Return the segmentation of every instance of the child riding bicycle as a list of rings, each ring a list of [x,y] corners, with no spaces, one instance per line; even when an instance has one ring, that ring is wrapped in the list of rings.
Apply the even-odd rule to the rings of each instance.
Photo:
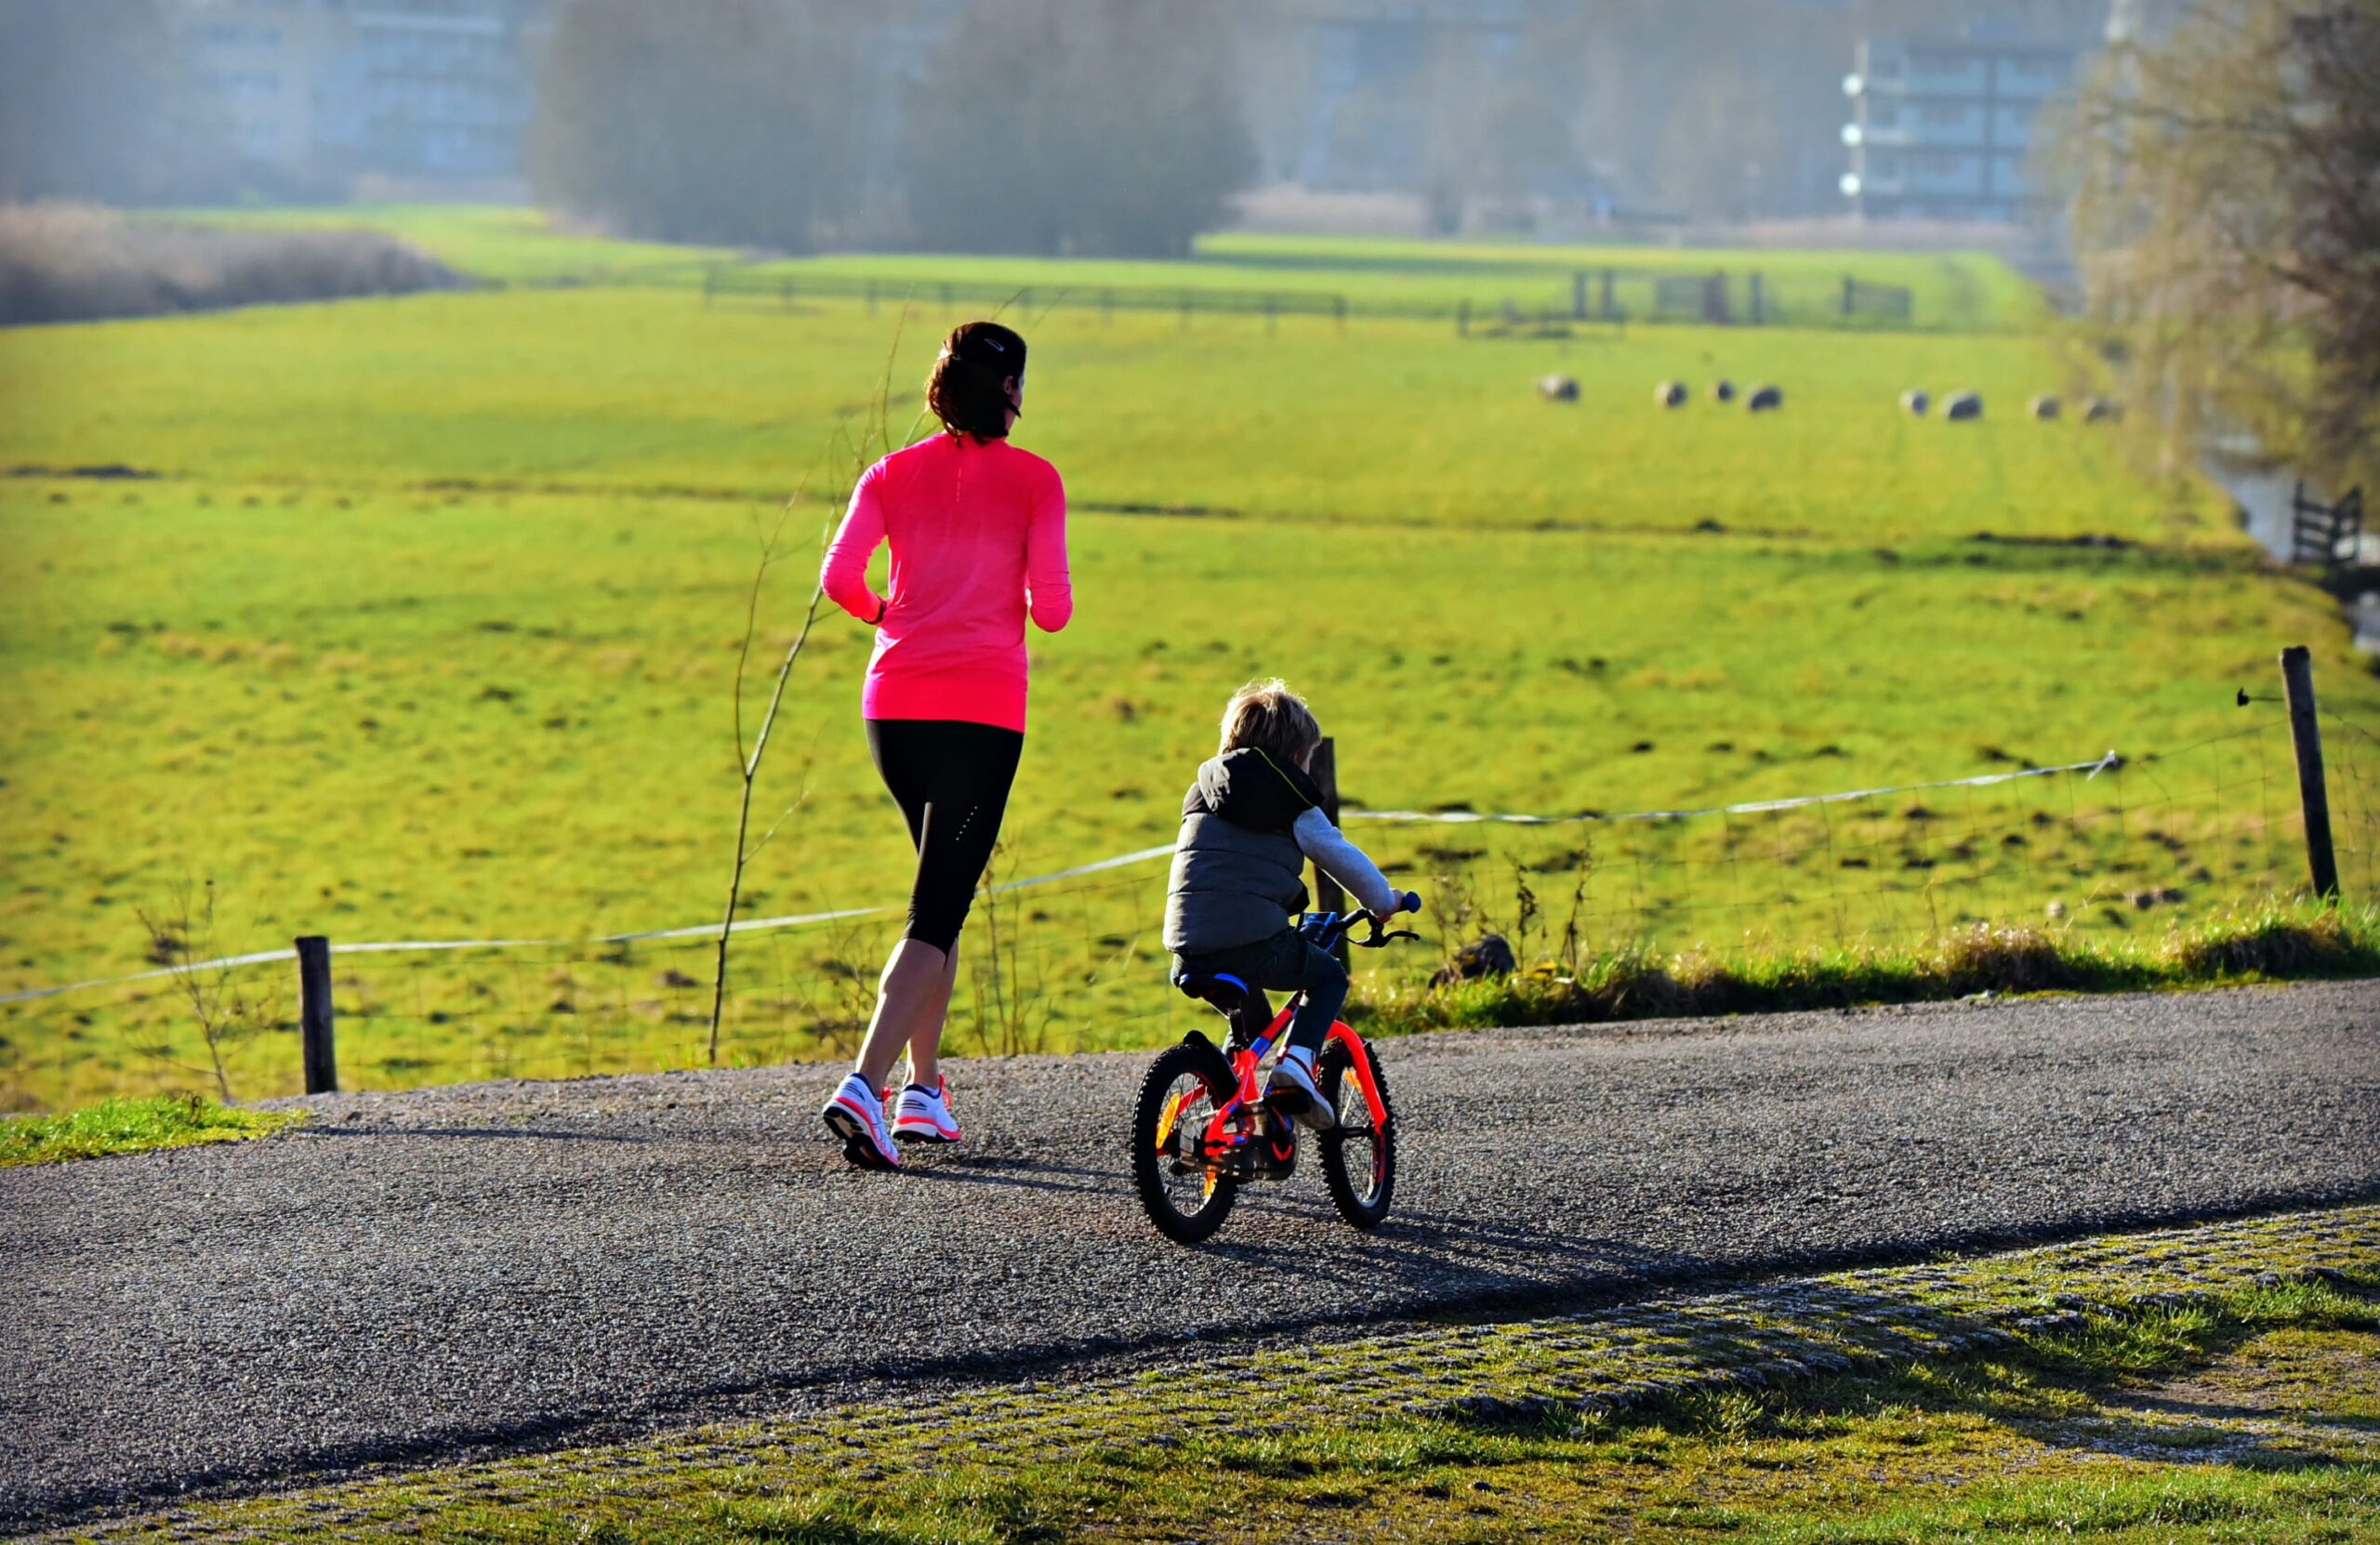
[[[1176,956],[1174,981],[1215,976],[1245,985],[1255,1001],[1252,1023],[1263,1023],[1263,989],[1303,992],[1284,1051],[1267,1081],[1266,1103],[1317,1131],[1330,1129],[1335,1118],[1315,1078],[1315,1062],[1347,995],[1348,972],[1339,961],[1301,936],[1286,920],[1307,905],[1302,868],[1309,858],[1382,923],[1405,903],[1372,862],[1329,821],[1309,769],[1322,734],[1307,705],[1277,679],[1249,684],[1232,696],[1223,713],[1219,755],[1202,765],[1187,796],[1170,882],[1162,944]]]

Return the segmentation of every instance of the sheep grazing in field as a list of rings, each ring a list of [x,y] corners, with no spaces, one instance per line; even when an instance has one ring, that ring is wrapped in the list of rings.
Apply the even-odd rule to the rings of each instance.
[[[1736,397],[1736,386],[1729,380],[1722,379],[1712,383],[1710,390],[1712,401],[1723,403],[1731,403]]]
[[[1947,422],[1979,420],[1983,416],[1983,402],[1979,394],[1972,391],[1963,391],[1952,395],[1945,401],[1943,416]]]
[[[1901,394],[1900,404],[1911,416],[1923,416],[1928,412],[1931,402],[1930,394],[1920,389],[1912,389]]]
[[[1754,413],[1781,409],[1783,400],[1781,389],[1774,385],[1763,385],[1753,390],[1747,398],[1746,403],[1748,410]]]
[[[2122,416],[2120,405],[2106,398],[2094,395],[2085,399],[2082,409],[2083,421],[2090,423],[2119,419]]]
[[[1660,383],[1656,389],[1656,400],[1659,404],[1673,409],[1683,406],[1688,401],[1688,391],[1683,383],[1673,380]]]
[[[2029,404],[2029,412],[2033,418],[2045,421],[2058,419],[2062,410],[2061,400],[2055,395],[2043,393],[2033,396]]]
[[[1541,398],[1549,402],[1576,402],[1580,394],[1577,378],[1560,376],[1548,376],[1540,378],[1537,384]]]

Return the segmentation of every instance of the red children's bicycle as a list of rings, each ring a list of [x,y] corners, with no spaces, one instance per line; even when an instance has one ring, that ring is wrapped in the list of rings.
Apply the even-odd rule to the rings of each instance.
[[[1130,1153],[1136,1190],[1154,1225],[1168,1237],[1183,1244],[1203,1241],[1223,1226],[1244,1182],[1287,1179],[1296,1169],[1301,1133],[1290,1114],[1265,1101],[1261,1074],[1265,1054],[1284,1038],[1303,995],[1296,995],[1266,1023],[1264,994],[1235,977],[1192,975],[1178,982],[1183,993],[1207,1002],[1233,1021],[1228,1053],[1196,1029],[1157,1057],[1144,1077],[1134,1114]],[[1389,1091],[1376,1054],[1345,1023],[1333,1023],[1315,1068],[1317,1084],[1337,1119],[1329,1129],[1314,1133],[1326,1186],[1341,1216],[1356,1229],[1372,1229],[1387,1217],[1395,1182],[1395,1126]],[[1409,931],[1388,932],[1367,912],[1303,914],[1297,931],[1325,951],[1344,939],[1366,948],[1417,936]],[[1407,892],[1402,910],[1419,911],[1420,897]],[[1371,923],[1369,937],[1350,938],[1357,923]]]

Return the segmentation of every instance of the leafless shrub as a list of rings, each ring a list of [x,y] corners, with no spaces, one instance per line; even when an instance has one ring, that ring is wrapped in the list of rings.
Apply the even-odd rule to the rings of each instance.
[[[983,1054],[1006,1057],[1046,1050],[1052,1006],[1036,970],[1029,972],[1012,903],[997,886],[985,890],[978,911],[984,924],[984,946],[967,953],[972,989],[971,997],[972,1028]],[[1005,844],[996,844],[987,875],[998,875],[1007,855]]]
[[[2339,489],[2380,475],[2380,291],[2373,258],[2380,244],[2380,10],[2365,0],[2204,0],[2152,38],[2118,41],[2084,74],[2074,100],[2057,111],[2045,169],[2071,192],[2072,241],[2087,302],[2082,331],[2139,415],[2130,432],[2166,472],[2194,469],[2202,453],[2247,430],[2264,456]]]
[[[0,207],[0,325],[161,314],[205,309],[408,293],[458,285],[458,275],[420,251],[383,234],[361,231],[236,231],[139,220],[87,205],[47,204]]]
[[[148,935],[147,957],[167,968],[187,1003],[206,1051],[220,1098],[227,1103],[233,1100],[225,1060],[232,1050],[285,1022],[287,972],[253,972],[235,966],[213,965],[218,895],[210,878],[197,894],[186,883],[178,890],[167,911],[155,915],[140,909],[135,913]],[[139,1046],[136,1050],[160,1063],[179,1066],[169,1045],[160,1042]]]

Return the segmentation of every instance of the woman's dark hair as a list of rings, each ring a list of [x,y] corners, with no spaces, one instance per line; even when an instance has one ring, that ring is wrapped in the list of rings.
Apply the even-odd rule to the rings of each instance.
[[[1005,438],[1008,429],[1006,415],[1012,404],[1005,382],[1012,378],[1022,384],[1027,347],[1021,336],[996,322],[979,321],[961,324],[949,334],[925,387],[927,404],[947,431],[986,440]]]

